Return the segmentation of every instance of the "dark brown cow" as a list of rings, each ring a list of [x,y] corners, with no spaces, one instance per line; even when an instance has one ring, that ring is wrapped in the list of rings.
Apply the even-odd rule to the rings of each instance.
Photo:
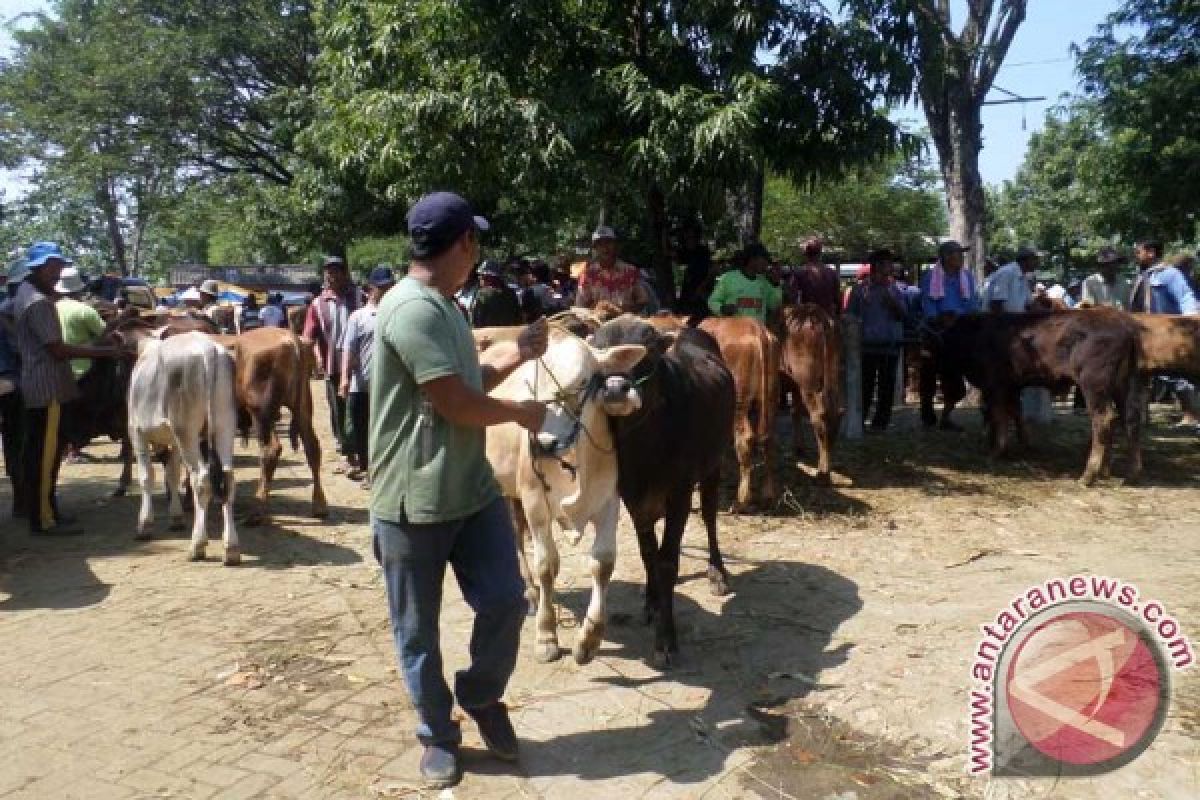
[[[313,407],[309,378],[313,365],[312,348],[300,337],[285,328],[266,327],[249,331],[236,337],[215,337],[233,351],[236,365],[235,385],[240,417],[253,422],[261,447],[261,468],[259,485],[256,495],[259,507],[251,516],[255,523],[269,518],[269,489],[282,452],[282,446],[275,430],[282,408],[288,408],[290,415],[289,436],[294,450],[302,443],[313,480],[311,512],[316,518],[327,515],[327,504],[320,478],[321,449],[313,425]]]
[[[1110,468],[1112,434],[1117,417],[1123,419],[1130,451],[1128,478],[1135,481],[1142,469],[1140,437],[1143,384],[1138,371],[1139,331],[1131,316],[1108,308],[1080,311],[974,314],[960,316],[935,339],[934,348],[937,359],[950,359],[950,367],[959,370],[981,393],[992,453],[998,456],[1007,450],[1010,423],[1016,426],[1019,442],[1027,443],[1021,419],[1020,389],[1033,386],[1060,390],[1074,382],[1084,394],[1092,422],[1092,439],[1087,464],[1079,482],[1088,487]]]
[[[732,374],[736,389],[736,401],[734,423],[734,443],[739,465],[740,480],[734,508],[735,512],[744,512],[759,500],[766,509],[773,508],[778,496],[775,474],[774,422],[779,400],[780,350],[778,338],[756,319],[736,317],[709,317],[698,326],[714,337],[718,344],[723,360]],[[763,474],[757,498],[754,491],[755,458],[761,450]]]
[[[806,412],[812,426],[818,449],[816,482],[826,487],[831,484],[832,450],[844,412],[841,367],[841,340],[837,324],[831,316],[814,304],[787,305],[783,311],[783,336],[781,363],[784,390],[792,392],[793,434],[798,459],[800,455],[800,423]]]
[[[666,667],[678,649],[672,601],[679,570],[681,541],[690,512],[693,491],[699,486],[702,517],[707,531],[709,550],[708,578],[715,594],[728,592],[728,577],[721,558],[716,529],[721,462],[731,442],[736,394],[733,379],[721,358],[716,341],[706,332],[689,328],[668,336],[636,317],[622,316],[603,325],[595,334],[592,345],[605,348],[625,344],[646,346],[647,354],[632,373],[643,403],[640,410],[628,416],[610,418],[616,443],[619,494],[634,523],[647,580],[645,606],[647,619],[656,621],[654,661]],[[666,518],[661,546],[655,532],[658,520]]]

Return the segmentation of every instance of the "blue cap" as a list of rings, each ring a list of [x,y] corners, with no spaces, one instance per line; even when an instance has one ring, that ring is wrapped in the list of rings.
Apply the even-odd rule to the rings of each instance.
[[[25,266],[31,271],[44,265],[52,259],[57,259],[68,265],[73,263],[70,259],[66,258],[57,244],[52,242],[36,242],[28,250]]]
[[[384,288],[389,287],[395,284],[395,277],[392,269],[386,266],[381,265],[373,268],[368,277],[368,284],[373,287],[378,288]]]
[[[65,264],[75,264],[72,260],[64,255],[58,245],[51,241],[33,242],[29,249],[29,253],[25,253],[25,266],[34,271],[38,267],[46,265],[47,261],[54,258],[58,259]]]
[[[436,192],[420,198],[410,209],[407,215],[407,226],[412,243],[411,255],[418,258],[428,258],[436,256],[448,249],[461,235],[473,227],[482,231],[489,230],[489,223],[485,218],[476,215],[468,202],[459,195],[449,192]]]

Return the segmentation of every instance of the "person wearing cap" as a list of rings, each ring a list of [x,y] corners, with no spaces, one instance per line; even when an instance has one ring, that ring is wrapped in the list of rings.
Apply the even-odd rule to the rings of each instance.
[[[251,291],[245,298],[235,318],[237,333],[240,334],[263,327],[262,312],[258,304],[257,296]]]
[[[870,426],[872,430],[883,431],[889,426],[895,392],[895,384],[900,350],[903,342],[906,311],[905,299],[901,291],[891,280],[892,252],[886,248],[873,251],[868,257],[870,270],[867,280],[856,284],[851,290],[847,313],[861,321],[862,416],[867,417],[878,387],[878,400]]]
[[[337,444],[337,450],[345,459],[345,463],[334,470],[338,473],[352,470],[360,466],[354,463],[345,425],[346,416],[345,401],[340,395],[342,354],[339,348],[349,316],[360,307],[359,290],[353,285],[345,259],[332,255],[323,261],[324,288],[309,306],[302,335],[312,341],[318,369],[324,372],[327,402],[329,407],[331,431]]]
[[[13,310],[18,354],[21,361],[20,385],[24,407],[24,436],[22,462],[26,469],[25,486],[28,493],[30,525],[34,534],[64,534],[83,533],[82,529],[68,524],[59,513],[55,486],[65,444],[60,425],[62,405],[76,399],[78,391],[69,362],[71,358],[112,358],[121,355],[117,348],[66,344],[55,305],[55,289],[63,269],[71,263],[55,243],[39,242],[30,248],[26,265],[30,272],[15,296]]]
[[[211,315],[210,309],[215,308],[219,299],[220,290],[218,281],[214,279],[206,279],[196,288],[200,296],[200,308]]]
[[[96,310],[79,299],[85,290],[85,285],[77,269],[68,266],[63,271],[55,290],[59,296],[55,306],[61,327],[63,341],[69,345],[89,345],[101,336],[105,329],[105,323]],[[72,359],[71,366],[76,381],[87,371],[91,364],[91,359]]]
[[[527,605],[514,542],[513,522],[485,454],[485,427],[513,422],[534,433],[542,428],[547,408],[540,402],[497,399],[486,394],[521,364],[545,354],[549,328],[544,319],[523,328],[515,344],[497,345],[478,355],[469,327],[453,299],[479,257],[479,235],[489,226],[460,195],[441,191],[419,199],[407,213],[412,262],[407,276],[388,292],[379,306],[370,388],[370,445],[371,515],[374,551],[384,571],[390,617],[402,673],[418,714],[417,736],[425,748],[419,765],[424,779],[435,786],[448,786],[460,780],[459,746],[462,734],[452,712],[455,702],[474,720],[488,749],[503,760],[517,759],[518,742],[502,698],[515,665]],[[453,694],[444,679],[438,629],[444,574],[451,565],[466,600],[476,615],[470,640],[470,666],[457,673]]]
[[[963,253],[970,249],[953,240],[946,240],[938,246],[938,260],[920,279],[922,321],[929,334],[922,348],[920,379],[921,419],[926,428],[940,425],[943,430],[961,431],[960,427],[950,419],[953,408],[966,396],[966,387],[962,376],[944,360],[936,358],[935,339],[958,316],[976,310],[978,305],[974,278],[964,266]],[[940,422],[933,409],[933,403],[939,381],[943,396],[943,407]]]
[[[25,266],[25,258],[21,258],[10,266],[6,275],[6,279],[0,301],[0,426],[6,475],[10,481],[12,492],[12,511],[14,517],[26,516],[28,507],[24,487],[24,469],[21,462],[23,423],[24,410],[19,387],[20,363],[15,344],[15,321],[12,314],[15,295],[28,272]]]
[[[343,359],[340,374],[339,395],[346,400],[347,419],[352,454],[359,468],[346,474],[352,480],[361,480],[365,477],[369,460],[369,390],[376,323],[379,302],[396,283],[393,270],[383,264],[374,268],[368,276],[367,302],[363,307],[352,313],[348,319],[340,347]]]
[[[1080,306],[1085,308],[1092,307],[1105,307],[1127,309],[1131,287],[1130,281],[1125,277],[1118,274],[1119,267],[1128,261],[1115,247],[1107,246],[1100,249],[1096,258],[1099,271],[1084,280],[1081,292]]]
[[[612,228],[602,225],[594,231],[591,238],[593,258],[587,264],[579,278],[575,301],[575,306],[592,309],[602,302],[610,303],[625,312],[642,313],[651,302],[640,272],[636,267],[618,259],[618,247],[616,234]]]
[[[819,238],[814,237],[807,240],[804,245],[805,262],[793,271],[785,293],[789,303],[810,303],[818,306],[836,320],[842,310],[842,294],[839,275],[836,270],[822,261],[823,245]]]
[[[287,317],[283,302],[283,295],[279,292],[268,293],[266,304],[259,314],[260,321],[264,327],[288,328]]]
[[[522,323],[522,317],[520,302],[516,292],[505,282],[503,269],[495,261],[484,261],[478,271],[480,284],[470,308],[469,319],[474,328],[514,326]]]
[[[709,310],[715,315],[749,317],[765,324],[777,315],[782,305],[783,294],[781,289],[771,284],[763,273],[770,263],[770,254],[761,243],[754,242],[747,246],[737,257],[738,268],[725,273],[719,277],[708,301]]]
[[[1030,245],[1022,245],[1018,249],[1014,260],[998,268],[985,282],[982,293],[987,311],[1018,313],[1028,311],[1032,299],[1030,277],[1037,269],[1040,262],[1040,252]]]

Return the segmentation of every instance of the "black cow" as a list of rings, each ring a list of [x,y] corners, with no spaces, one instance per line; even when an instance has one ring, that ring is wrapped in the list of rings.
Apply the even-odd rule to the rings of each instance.
[[[647,355],[633,373],[642,398],[642,409],[629,416],[611,419],[617,448],[619,494],[633,521],[647,578],[645,605],[647,622],[656,621],[654,662],[668,667],[678,647],[673,611],[673,593],[679,570],[681,540],[691,508],[692,491],[698,486],[709,549],[708,579],[715,595],[728,592],[728,577],[718,547],[716,521],[721,461],[732,443],[736,396],[733,378],[722,359],[715,339],[697,328],[664,334],[640,319],[624,316],[603,324],[593,337],[597,348],[636,343],[647,347]],[[666,519],[661,545],[654,530],[659,519]]]
[[[1128,479],[1136,480],[1142,468],[1140,438],[1142,398],[1142,383],[1138,375],[1138,329],[1129,315],[1106,309],[1080,311],[974,314],[960,316],[937,336],[933,350],[944,366],[961,371],[964,377],[981,391],[984,416],[993,453],[998,455],[1007,450],[1009,423],[1015,424],[1020,443],[1027,444],[1020,409],[1020,389],[1040,386],[1062,393],[1074,382],[1083,392],[1092,421],[1092,440],[1088,461],[1080,481],[1085,487],[1109,469],[1114,422],[1122,419],[1130,448]]]

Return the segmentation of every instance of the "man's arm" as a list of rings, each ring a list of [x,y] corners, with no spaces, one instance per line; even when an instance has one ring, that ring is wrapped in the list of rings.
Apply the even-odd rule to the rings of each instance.
[[[538,431],[543,423],[546,411],[543,404],[533,400],[513,401],[495,398],[471,388],[457,375],[447,375],[420,385],[438,414],[453,424],[466,427],[486,427],[514,422],[531,431]]]
[[[319,325],[317,309],[320,301],[318,296],[309,306],[307,310],[302,336],[312,341],[318,371],[325,372],[323,348],[324,337]]]
[[[489,392],[502,382],[523,363],[534,358],[540,358],[547,348],[549,329],[544,317],[523,329],[515,342],[502,342],[490,347],[480,355],[481,368],[484,391]]]
[[[1171,277],[1171,291],[1175,296],[1180,308],[1180,313],[1184,315],[1195,315],[1200,314],[1200,307],[1194,293],[1186,279],[1180,271],[1173,269]]]

